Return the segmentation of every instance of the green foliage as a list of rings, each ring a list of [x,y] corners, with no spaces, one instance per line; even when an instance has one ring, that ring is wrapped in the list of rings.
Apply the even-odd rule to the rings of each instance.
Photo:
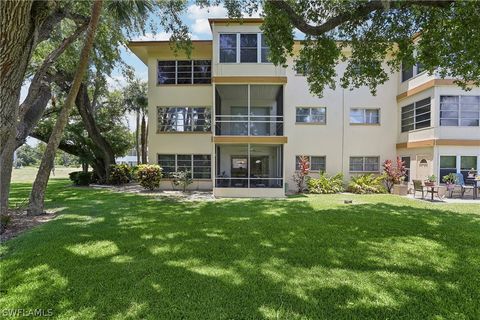
[[[427,177],[427,181],[431,182],[433,182],[431,183],[436,182],[437,178],[435,175],[431,175]]]
[[[137,167],[135,176],[140,185],[146,189],[153,190],[159,188],[162,176],[162,170],[159,165],[150,165],[144,164]]]
[[[342,192],[344,190],[343,185],[343,174],[339,173],[331,177],[326,174],[322,172],[318,178],[310,178],[307,182],[308,193],[319,194],[330,194]]]
[[[362,194],[383,193],[387,192],[383,183],[386,176],[382,175],[377,176],[372,174],[364,174],[366,175],[352,176],[351,180],[348,185],[348,191],[353,193]]]
[[[193,181],[191,176],[191,172],[187,170],[188,171],[181,171],[173,172],[171,175],[173,187],[181,187],[182,191],[186,193],[187,186],[194,182]]]
[[[126,164],[120,164],[116,165],[110,165],[109,179],[108,183],[115,185],[119,185],[129,183],[132,179],[132,172],[131,167]]]
[[[0,234],[3,233],[10,223],[11,223],[12,219],[11,215],[5,214],[7,215],[1,215],[0,218]]]
[[[18,148],[16,152],[17,156],[17,161],[16,165],[25,166],[29,166],[37,164],[40,161],[43,154],[39,148],[37,147],[33,147],[27,144],[25,144]]]
[[[87,186],[91,183],[93,182],[93,175],[95,175],[91,172],[76,171],[74,172],[69,173],[69,177],[73,184],[79,186]]]
[[[448,173],[450,174],[444,175],[442,179],[444,183],[450,184],[454,184],[456,181],[456,174],[452,173]]]
[[[307,76],[311,91],[321,96],[327,86],[335,90],[335,77],[339,77],[343,88],[358,88],[366,85],[374,95],[378,86],[386,82],[391,71],[398,71],[402,62],[413,65],[414,61],[419,61],[430,74],[437,70],[442,77],[458,79],[458,83],[464,87],[471,80],[476,85],[480,85],[480,65],[471,61],[480,61],[480,7],[477,1],[367,1],[361,0],[339,1],[296,0],[298,1],[265,1],[264,6],[265,22],[262,27],[270,48],[270,58],[276,65],[285,65],[287,57],[294,54],[294,29],[297,28],[306,34],[296,63],[300,70],[307,66],[311,71]],[[348,63],[343,74],[337,74],[335,67],[340,60]],[[421,37],[415,39],[415,35],[421,33]]]

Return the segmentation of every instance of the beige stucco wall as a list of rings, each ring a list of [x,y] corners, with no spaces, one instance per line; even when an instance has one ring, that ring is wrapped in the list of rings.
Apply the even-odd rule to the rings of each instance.
[[[349,157],[354,156],[380,156],[380,164],[387,159],[394,159],[396,155],[395,143],[397,132],[397,106],[395,98],[397,87],[397,75],[392,75],[391,79],[377,89],[377,95],[373,96],[366,87],[352,90],[344,89],[339,86],[334,90],[326,89],[322,98],[315,97],[309,93],[308,84],[305,77],[296,75],[293,67],[288,67],[287,72],[288,81],[285,87],[285,133],[288,137],[288,142],[285,146],[285,155],[284,162],[287,181],[290,190],[294,190],[294,184],[291,178],[295,170],[295,155],[326,156],[326,172],[331,175],[342,172],[346,180],[350,179],[349,164]],[[302,106],[309,107],[326,107],[326,116],[327,120],[325,125],[295,123],[295,109]],[[380,125],[350,125],[349,114],[351,108],[380,108]],[[346,64],[342,63],[338,67],[338,75],[342,74]],[[293,61],[289,61],[289,65],[293,65]]]

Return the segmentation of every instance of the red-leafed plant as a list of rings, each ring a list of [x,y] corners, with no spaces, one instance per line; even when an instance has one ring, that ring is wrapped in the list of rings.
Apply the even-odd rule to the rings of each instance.
[[[299,156],[297,162],[298,160],[298,169],[293,176],[293,179],[297,187],[298,193],[302,193],[306,188],[306,181],[308,177],[308,175],[310,171],[310,165],[309,158],[306,156]]]
[[[385,178],[385,185],[389,193],[390,193],[392,189],[395,184],[399,184],[405,179],[406,171],[405,162],[401,160],[401,158],[397,156],[396,163],[395,167],[392,160],[385,160],[383,165]]]

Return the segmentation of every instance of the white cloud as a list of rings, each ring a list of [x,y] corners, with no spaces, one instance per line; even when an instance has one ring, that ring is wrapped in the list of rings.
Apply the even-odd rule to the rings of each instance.
[[[210,34],[210,28],[208,18],[218,18],[227,17],[227,10],[222,6],[214,6],[202,8],[197,5],[190,5],[187,10],[187,15],[189,19],[193,20],[191,27],[194,34]]]
[[[134,41],[158,41],[169,40],[171,33],[161,32],[159,33],[146,33],[145,35],[141,35],[141,36],[133,40]]]

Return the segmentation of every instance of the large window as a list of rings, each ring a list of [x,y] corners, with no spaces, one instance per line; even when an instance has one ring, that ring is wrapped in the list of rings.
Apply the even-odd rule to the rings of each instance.
[[[461,172],[465,179],[466,178],[468,177],[469,173],[470,172],[474,174],[478,174],[477,167],[477,157],[475,156],[461,156],[460,159],[460,174]]]
[[[158,113],[157,132],[209,132],[211,129],[211,119],[210,108],[202,107],[158,107]]]
[[[211,60],[180,60],[178,61],[158,61],[158,67],[157,82],[159,85],[170,84],[207,84],[211,83]]]
[[[457,172],[456,165],[456,156],[440,156],[440,179],[438,180],[442,181],[443,177],[448,174],[451,173],[455,173]]]
[[[349,170],[351,172],[379,172],[379,167],[380,159],[377,155],[377,157],[350,157]]]
[[[235,34],[220,34],[220,55],[219,59],[221,63],[233,63],[237,62],[237,35]]]
[[[316,171],[325,172],[326,168],[326,157],[324,156],[308,156],[307,155],[310,166],[310,171]],[[296,170],[300,170],[300,157],[302,156],[296,156],[295,161],[296,161],[295,168]]]
[[[252,63],[256,63],[258,58],[257,47],[257,34],[241,34],[240,37],[240,62],[244,63],[248,62]]]
[[[191,177],[194,179],[211,179],[211,156],[209,155],[173,154],[158,154],[158,164],[162,167],[163,171],[163,175],[170,178],[173,172],[183,172],[187,171],[191,173]]]
[[[262,33],[229,33],[227,34],[220,34],[219,39],[219,63],[265,63],[269,62],[268,55],[269,57],[269,48]]]
[[[401,107],[401,132],[405,132],[418,129],[430,127],[431,123],[431,109],[430,98],[426,98],[417,102]]]
[[[480,96],[440,96],[440,126],[479,126],[480,118]]]
[[[380,111],[381,110],[377,109],[357,108],[354,108],[350,109],[350,124],[379,124],[380,122]]]
[[[326,108],[324,107],[297,107],[296,110],[296,122],[299,123],[309,123],[322,124],[326,124]]]
[[[402,78],[402,82],[410,79],[416,76],[424,71],[424,68],[422,64],[420,63],[418,63],[412,66],[404,63],[402,63],[402,70],[401,74]]]

